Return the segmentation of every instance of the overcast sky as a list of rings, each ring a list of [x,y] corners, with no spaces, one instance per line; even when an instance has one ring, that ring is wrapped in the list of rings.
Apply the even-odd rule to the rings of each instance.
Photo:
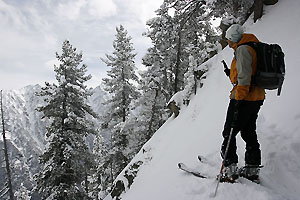
[[[132,41],[137,55],[136,60],[137,68],[141,65],[141,58],[145,53],[147,48],[151,46],[150,40],[141,34],[147,30],[146,21],[155,16],[154,12],[162,4],[163,0],[0,0],[0,36],[1,40],[0,47],[0,89],[19,89],[28,85],[39,84],[43,85],[45,81],[51,82],[55,82],[55,75],[53,69],[54,64],[58,62],[55,56],[56,52],[61,53],[62,43],[66,38],[78,50],[83,52],[83,63],[87,64],[88,68],[88,73],[93,76],[92,80],[88,81],[87,85],[91,87],[98,86],[109,68],[99,59],[113,51],[112,45],[116,32],[115,28],[121,24],[128,30],[128,34],[133,38]]]

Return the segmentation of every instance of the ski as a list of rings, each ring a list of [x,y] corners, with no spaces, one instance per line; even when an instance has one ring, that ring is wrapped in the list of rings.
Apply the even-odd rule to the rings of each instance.
[[[199,155],[197,157],[200,162],[203,163],[203,157]]]
[[[199,172],[196,171],[189,168],[183,163],[178,163],[179,170],[180,169],[183,171],[193,175],[200,178],[207,178],[207,177],[203,175]]]

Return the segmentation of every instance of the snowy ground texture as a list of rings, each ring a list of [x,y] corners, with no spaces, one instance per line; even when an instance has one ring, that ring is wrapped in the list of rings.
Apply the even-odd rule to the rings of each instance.
[[[221,61],[223,59],[230,64],[234,52],[227,47],[207,63],[212,67],[202,89],[193,98],[189,106],[182,109],[179,117],[169,119],[156,133],[150,141],[144,146],[142,151],[133,159],[132,163],[142,160],[143,164],[129,190],[121,195],[122,200],[190,200],[211,199],[216,186],[215,177],[220,168],[221,160],[219,153],[222,138],[221,134],[229,100],[229,92],[232,87],[224,73]],[[262,163],[265,167],[261,169],[261,184],[259,185],[241,178],[237,184],[221,183],[215,199],[230,200],[250,199],[263,200],[293,200],[300,199],[300,105],[300,95],[299,91],[300,83],[300,39],[299,35],[300,29],[300,0],[287,0],[279,1],[276,5],[265,7],[263,18],[255,24],[250,20],[245,24],[246,32],[253,33],[263,42],[280,44],[285,53],[286,69],[286,77],[280,98],[276,96],[277,91],[267,91],[267,98],[261,110],[257,125],[257,130],[262,152]],[[178,162],[183,162],[191,168],[202,172],[212,178],[206,179],[201,179],[180,171],[177,166]],[[243,166],[245,144],[238,134],[239,167]],[[205,157],[202,164],[197,159],[198,154]],[[120,180],[123,174],[119,176]]]

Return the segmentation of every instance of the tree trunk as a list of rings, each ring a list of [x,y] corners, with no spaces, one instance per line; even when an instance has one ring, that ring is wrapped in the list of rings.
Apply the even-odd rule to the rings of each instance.
[[[175,67],[175,72],[174,89],[174,94],[179,91],[179,76],[180,66],[181,60],[180,62],[181,56],[181,30],[180,28],[178,35],[177,51],[177,55]]]
[[[233,3],[232,7],[233,5],[233,14],[236,19],[238,17],[238,13],[241,7],[240,4],[240,0],[234,0]]]
[[[125,89],[124,85],[126,84],[124,70],[124,68],[122,68],[122,79],[124,86],[123,84],[122,99],[122,105],[123,103],[122,108],[122,122],[125,122],[126,120],[126,100]]]
[[[113,166],[113,161],[112,154],[109,159],[110,159],[110,179],[111,177],[110,182],[111,180],[110,185],[111,186],[113,186],[114,179]],[[110,140],[111,144],[110,147],[111,145],[110,149],[112,150],[113,146],[113,139],[112,134]]]
[[[263,0],[255,0],[254,5],[254,22],[255,22],[262,17],[263,11]]]
[[[4,154],[6,166],[7,176],[7,183],[9,191],[10,200],[13,200],[14,198],[13,189],[12,191],[11,175],[9,162],[8,151],[6,139],[5,132],[5,125],[3,109],[2,94],[2,89],[1,91],[1,100],[0,104],[1,108],[2,126],[3,136],[4,150]]]
[[[146,138],[147,142],[152,136],[153,132],[152,127],[154,119],[155,110],[158,94],[158,89],[155,89],[154,105],[153,103],[151,111],[151,117],[150,119],[148,128]]]
[[[88,176],[87,172],[85,172],[85,182],[84,180],[85,186],[85,191],[88,196],[89,191],[89,187]]]

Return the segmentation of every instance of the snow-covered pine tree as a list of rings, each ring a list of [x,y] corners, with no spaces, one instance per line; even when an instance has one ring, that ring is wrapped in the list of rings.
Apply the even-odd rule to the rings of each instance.
[[[147,69],[141,73],[142,80],[140,86],[143,95],[138,100],[136,107],[137,112],[135,117],[126,122],[125,129],[131,129],[131,133],[130,144],[134,146],[137,152],[141,147],[165,121],[167,117],[165,108],[166,104],[174,93],[187,87],[190,96],[191,90],[195,89],[194,71],[196,67],[212,56],[211,52],[216,50],[216,34],[209,23],[210,17],[203,2],[199,1],[188,1],[166,0],[156,12],[157,16],[146,23],[150,29],[145,35],[152,40],[153,47],[149,48],[143,59],[143,63]],[[193,57],[193,66],[190,66],[190,57]],[[192,79],[192,83],[184,81]],[[130,128],[131,124],[135,124],[134,128]],[[186,72],[186,80],[183,79]],[[173,15],[170,11],[174,11]],[[189,66],[191,70],[188,70]]]
[[[254,0],[216,0],[208,3],[208,7],[210,7],[213,16],[223,18],[234,18],[237,24],[238,23],[244,23],[244,22],[249,15],[251,7],[253,6],[254,2]]]
[[[60,62],[60,66],[55,66],[56,78],[59,85],[46,83],[42,90],[38,95],[44,97],[46,105],[38,108],[39,112],[43,112],[43,118],[49,118],[52,122],[47,128],[47,146],[40,158],[41,170],[36,176],[37,188],[44,199],[87,199],[86,191],[82,185],[93,162],[93,157],[87,146],[85,138],[89,134],[95,133],[91,122],[86,119],[87,114],[96,117],[90,106],[84,103],[90,94],[84,84],[92,76],[86,75],[87,67],[84,63],[81,67],[82,58],[82,53],[77,53],[75,48],[67,40],[63,42],[61,56],[56,52],[56,57]]]
[[[163,79],[160,80],[162,88],[166,91],[166,102],[168,102],[171,96],[184,88],[184,74],[187,70],[189,65],[189,56],[192,55],[195,59],[198,65],[202,63],[207,59],[212,56],[212,52],[216,50],[216,42],[218,38],[211,27],[210,20],[211,16],[205,3],[205,1],[192,0],[188,1],[172,0],[165,0],[161,6],[156,12],[158,16],[146,22],[150,29],[145,35],[152,40],[153,48],[152,52],[157,52],[156,56],[159,57],[164,74]]]
[[[152,41],[153,46],[148,51],[145,57],[151,57],[155,56],[155,59],[159,59],[161,72],[163,72],[159,74],[159,80],[155,79],[160,83],[161,90],[164,91],[165,99],[165,103],[169,100],[174,92],[175,88],[174,83],[175,81],[174,68],[176,61],[176,41],[178,25],[174,21],[172,17],[168,14],[169,8],[164,2],[156,12],[157,16],[147,21],[147,25],[149,29],[145,34],[145,36],[149,37]]]
[[[93,171],[94,172],[91,178],[91,185],[90,183],[91,188],[90,190],[92,194],[91,195],[92,199],[96,199],[99,195],[100,199],[103,199],[107,195],[109,191],[108,190],[110,185],[109,178],[110,173],[109,171],[109,167],[108,167],[104,165],[110,163],[109,160],[105,160],[105,159],[109,159],[108,154],[109,149],[105,139],[104,138],[101,134],[97,134],[94,140],[93,151],[95,158],[96,165],[94,166]]]
[[[111,94],[111,98],[104,103],[107,107],[107,111],[103,116],[103,121],[102,132],[106,132],[106,135],[110,135],[110,149],[105,159],[105,163],[100,164],[107,168],[103,170],[103,177],[109,176],[109,180],[106,182],[112,185],[114,179],[128,163],[128,154],[127,150],[128,142],[128,138],[127,133],[123,131],[123,126],[128,116],[132,102],[139,97],[139,93],[136,87],[133,83],[139,81],[135,73],[136,69],[134,59],[136,55],[133,51],[134,51],[133,45],[130,37],[122,25],[116,28],[116,38],[113,42],[113,46],[114,50],[112,55],[106,55],[106,59],[102,59],[110,69],[107,73],[108,77],[103,79],[104,89]]]
[[[3,188],[0,188],[1,190],[0,195],[4,197],[5,193],[3,195],[3,191],[9,192],[8,193],[10,200],[12,200],[14,199],[14,195],[12,185],[11,169],[10,167],[9,154],[7,142],[6,135],[6,130],[5,125],[6,127],[4,116],[3,100],[2,91],[1,89],[0,98],[0,103],[1,119],[1,123],[2,133],[4,148],[3,147],[4,152],[4,156],[6,172],[6,181],[7,181],[5,185],[7,188],[1,189]]]
[[[197,83],[195,75],[195,70],[197,66],[197,65],[196,61],[192,55],[190,55],[189,58],[189,66],[188,70],[185,74],[185,86],[184,91],[185,91],[183,99],[185,100],[189,100],[193,93],[194,95],[196,92]]]
[[[16,200],[30,200],[31,198],[30,193],[27,189],[23,184],[22,182],[19,188],[14,194]]]
[[[139,98],[136,105],[138,108],[137,120],[135,129],[135,133],[136,137],[140,137],[139,145],[136,145],[140,148],[146,141],[150,139],[156,130],[164,123],[168,116],[165,108],[166,106],[166,100],[167,92],[163,86],[164,86],[161,82],[165,77],[165,71],[162,67],[162,61],[158,55],[158,53],[155,48],[149,48],[147,54],[143,58],[143,64],[148,68],[144,71],[140,72],[141,80],[140,89],[143,95]]]
[[[112,98],[108,100],[105,104],[109,104],[114,111],[113,114],[114,114],[113,119],[117,118],[117,122],[121,121],[125,122],[127,115],[128,115],[131,102],[139,96],[139,94],[135,86],[132,82],[139,82],[138,78],[135,73],[136,69],[134,59],[137,54],[133,53],[134,49],[131,42],[131,37],[127,35],[127,32],[121,24],[120,27],[115,29],[117,30],[116,38],[113,43],[114,52],[112,54],[114,55],[106,55],[106,59],[101,59],[107,66],[112,68],[107,72],[108,78],[103,78],[104,85],[104,89],[111,94],[112,94]],[[111,110],[108,111],[111,112]]]
[[[198,71],[197,67],[217,53],[217,43],[218,37],[210,22],[212,16],[207,7],[205,1],[201,1],[193,0],[187,1],[171,0],[170,3],[176,11],[174,16],[180,24],[180,34],[183,51],[181,52],[182,56],[181,61],[182,70],[184,70],[184,93],[183,100],[189,100],[192,93],[196,93],[198,84],[197,84],[200,74],[205,72]]]

